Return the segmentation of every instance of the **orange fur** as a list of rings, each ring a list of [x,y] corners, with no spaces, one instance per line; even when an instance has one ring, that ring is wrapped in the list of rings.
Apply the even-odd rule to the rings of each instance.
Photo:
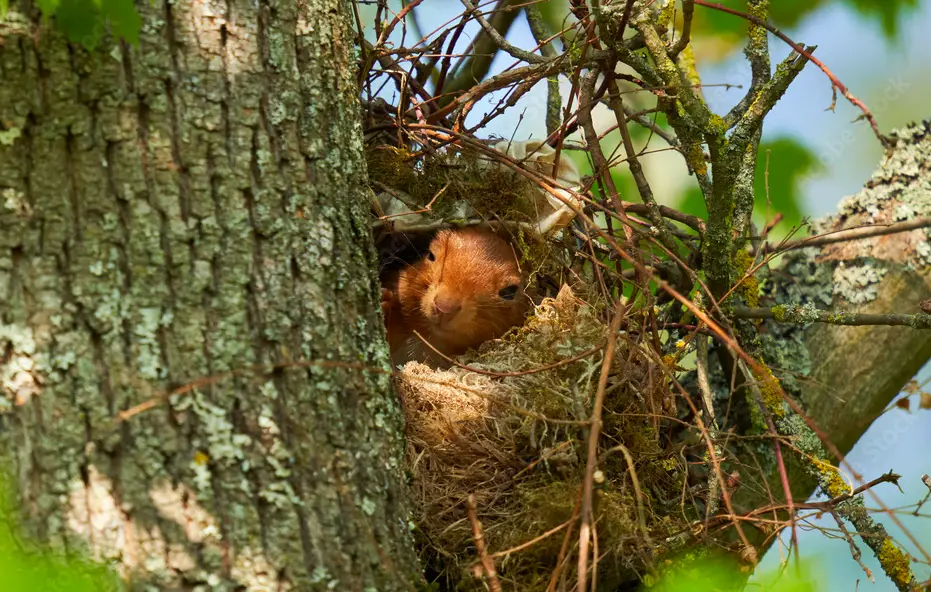
[[[402,364],[412,360],[438,363],[437,358],[414,333],[415,329],[435,348],[448,356],[458,355],[487,341],[501,336],[510,328],[521,324],[532,303],[525,290],[525,280],[511,244],[487,228],[469,228],[439,231],[431,243],[429,252],[436,260],[427,256],[385,280],[382,292],[382,303],[393,365]],[[502,297],[501,290],[517,288],[513,300]]]

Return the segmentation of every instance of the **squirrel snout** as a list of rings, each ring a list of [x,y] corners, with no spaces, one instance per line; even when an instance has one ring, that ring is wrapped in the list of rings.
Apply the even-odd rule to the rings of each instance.
[[[454,318],[458,312],[462,309],[462,304],[461,300],[447,294],[439,293],[435,296],[433,304],[437,312],[438,319],[441,324],[445,324]]]

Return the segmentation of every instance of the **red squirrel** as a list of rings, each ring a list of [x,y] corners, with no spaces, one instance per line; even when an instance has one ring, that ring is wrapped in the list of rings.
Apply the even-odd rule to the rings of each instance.
[[[444,365],[442,360],[415,335],[414,330],[445,356],[457,356],[487,341],[501,336],[511,328],[521,324],[532,304],[515,251],[510,243],[489,229],[474,227],[440,230],[432,240],[424,257],[418,261],[401,269],[383,280],[382,302],[392,363],[394,367],[412,360]]]

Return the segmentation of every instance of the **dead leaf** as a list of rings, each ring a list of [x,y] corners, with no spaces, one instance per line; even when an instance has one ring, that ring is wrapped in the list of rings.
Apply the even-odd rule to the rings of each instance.
[[[919,409],[931,409],[931,393],[927,392],[922,392],[920,396],[920,400]]]

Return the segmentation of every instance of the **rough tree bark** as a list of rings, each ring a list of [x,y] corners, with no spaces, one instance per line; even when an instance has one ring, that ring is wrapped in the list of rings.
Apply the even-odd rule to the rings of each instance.
[[[206,583],[214,589],[407,590],[419,575],[410,540],[402,474],[402,417],[386,376],[358,368],[388,368],[376,288],[375,255],[368,226],[352,38],[342,0],[176,1],[137,2],[144,23],[139,48],[108,42],[90,53],[41,27],[33,5],[16,4],[0,28],[0,313],[0,444],[18,484],[25,525],[33,537],[60,549],[87,549],[113,564],[138,587],[179,590]],[[158,404],[119,422],[117,414],[148,402]],[[295,359],[334,362],[330,365],[286,366]]]
[[[928,330],[899,326],[845,326],[826,323],[782,323],[767,320],[764,342],[768,360],[787,378],[788,389],[799,397],[810,415],[842,454],[846,454],[901,389],[931,357],[931,334]],[[791,252],[775,265],[768,288],[769,304],[795,304],[853,313],[920,313],[920,303],[931,296],[931,228],[925,228]],[[931,217],[931,119],[892,133],[898,144],[886,157],[860,192],[843,200],[834,214],[816,222],[813,229],[820,234],[867,225],[881,225]],[[792,481],[796,496],[808,497],[815,486],[809,475],[800,475]]]

